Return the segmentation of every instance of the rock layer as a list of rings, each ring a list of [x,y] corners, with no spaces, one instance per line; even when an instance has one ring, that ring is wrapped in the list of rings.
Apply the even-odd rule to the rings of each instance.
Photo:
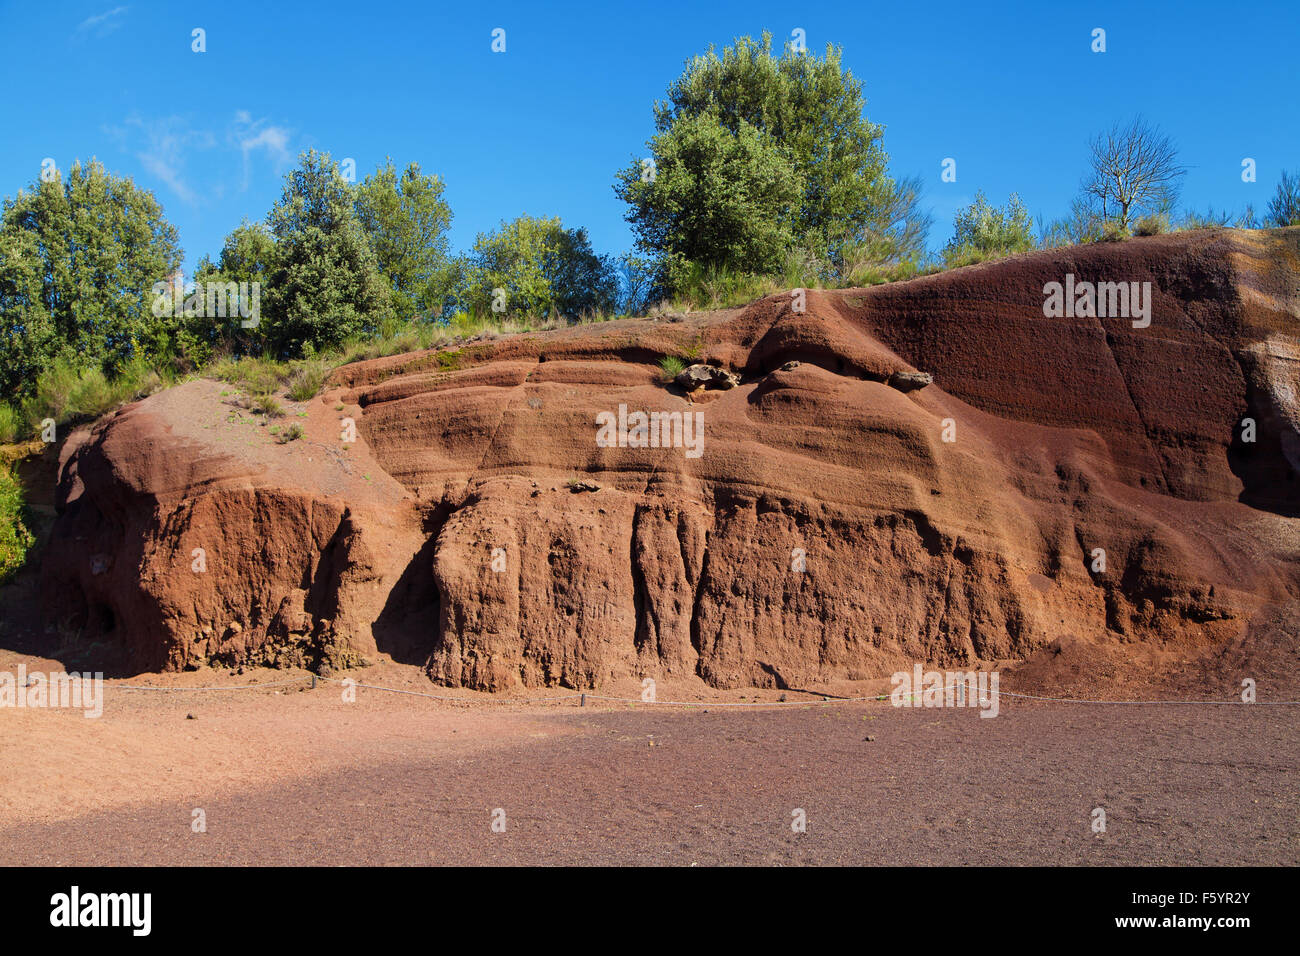
[[[630,320],[501,338],[464,348],[391,357],[339,368],[327,393],[304,407],[305,438],[282,446],[243,420],[231,425],[218,385],[197,381],[125,408],[69,441],[61,468],[58,522],[45,569],[48,617],[88,638],[124,643],[139,668],[179,668],[203,661],[343,663],[380,652],[425,665],[438,682],[490,690],[549,685],[586,688],[624,677],[699,678],[711,685],[799,687],[826,680],[881,677],[916,660],[965,666],[1019,661],[1064,638],[1197,651],[1241,637],[1254,615],[1300,599],[1300,528],[1295,485],[1300,448],[1300,290],[1296,269],[1300,229],[1269,232],[1205,232],[1049,251],[872,289],[807,292],[800,312],[787,292],[740,309],[665,322]],[[1045,318],[1044,286],[1070,273],[1080,282],[1151,282],[1152,323],[1139,329],[1126,317]],[[734,373],[736,387],[693,391],[661,381],[664,354]],[[620,418],[617,441],[597,441],[600,415]],[[342,417],[356,422],[356,443],[340,441]],[[203,548],[207,570],[193,571],[195,548]]]

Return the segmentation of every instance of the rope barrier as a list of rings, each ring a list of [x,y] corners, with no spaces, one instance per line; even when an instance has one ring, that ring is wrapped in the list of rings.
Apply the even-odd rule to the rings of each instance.
[[[619,702],[653,704],[665,706],[732,707],[757,707],[802,706],[821,703],[843,703],[887,700],[889,695],[879,695],[870,697],[834,698],[823,697],[819,700],[808,699],[792,701],[750,702],[703,701],[699,702],[646,700],[638,698],[627,698],[588,694],[582,695],[591,699]]]
[[[998,695],[1031,700],[1071,703],[1129,705],[1151,704],[1172,705],[1246,705],[1246,702],[1239,700],[1098,700],[1071,698],[1061,698],[1030,695],[1000,690]],[[1257,701],[1247,706],[1263,705],[1300,705],[1298,700],[1286,701]]]
[[[362,683],[352,680],[352,686],[381,691],[420,697],[442,701],[469,703],[492,703],[497,704],[526,703],[575,699],[583,694],[573,694],[536,698],[531,698],[524,700],[498,699],[476,700],[469,698],[441,696],[395,688],[390,688]],[[349,679],[339,680],[327,677],[319,677],[323,681],[343,685]]]
[[[205,687],[160,687],[145,685],[115,685],[115,689],[139,691],[162,691],[173,692],[196,691],[216,691],[254,689],[268,687],[283,686],[291,684],[301,683],[310,678],[298,678],[287,680],[255,684]]]
[[[122,690],[175,692],[242,690],[283,686],[318,680],[344,686],[349,681],[355,687],[446,702],[470,704],[524,704],[578,700],[584,705],[587,699],[620,703],[690,707],[773,707],[884,701],[892,699],[890,694],[843,698],[822,696],[820,700],[808,699],[777,701],[697,701],[651,700],[597,694],[584,692],[525,699],[479,699],[432,694],[359,682],[354,680],[314,676],[257,684],[203,687],[159,687],[144,685],[116,685]],[[1044,696],[999,690],[998,696],[1052,703],[1116,705],[1247,705],[1242,700],[1109,700]],[[1258,701],[1250,705],[1300,706],[1300,700]],[[919,691],[911,695],[914,699],[924,696]]]

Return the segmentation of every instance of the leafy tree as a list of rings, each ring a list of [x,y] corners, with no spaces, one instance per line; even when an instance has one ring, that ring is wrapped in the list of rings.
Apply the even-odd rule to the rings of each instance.
[[[681,205],[682,193],[696,195],[704,207],[728,203],[743,174],[755,174],[752,208],[740,246],[765,247],[783,230],[812,257],[839,263],[845,244],[870,245],[878,256],[890,239],[903,239],[907,248],[884,250],[882,258],[916,258],[924,254],[924,235],[915,243],[912,230],[929,226],[916,204],[917,192],[907,184],[894,183],[886,173],[887,157],[881,145],[882,127],[865,120],[862,84],[842,66],[840,50],[828,44],[824,58],[786,46],[781,56],[773,56],[771,35],[765,32],[759,41],[743,36],[719,56],[713,48],[687,62],[684,73],[669,86],[667,101],[655,105],[656,136],[649,143],[657,171],[654,183],[641,184],[642,163],[636,160],[617,175],[616,193],[631,205],[627,217],[637,232],[639,250],[674,261],[691,256],[710,269],[733,261],[737,244],[694,229],[692,212]],[[728,153],[707,134],[714,123],[743,144],[740,157]],[[787,213],[770,178],[777,169],[797,195]],[[665,182],[662,173],[676,161],[686,168]],[[765,248],[762,262],[751,263],[750,271],[771,268]],[[732,160],[723,176],[714,167],[723,156]],[[684,190],[682,179],[697,180]]]
[[[455,278],[449,261],[447,235],[452,219],[452,210],[443,198],[444,184],[440,177],[423,175],[418,164],[411,163],[399,178],[391,159],[358,187],[357,214],[375,250],[379,270],[387,277],[391,285],[394,313],[403,318],[419,313],[426,315],[442,309]]]
[[[1265,221],[1272,226],[1300,225],[1300,176],[1293,176],[1284,170],[1275,194],[1269,203],[1267,216]]]
[[[617,304],[618,278],[611,261],[594,253],[584,229],[564,230],[559,218],[537,218],[523,215],[492,232],[479,235],[463,266],[464,272],[458,298],[466,308],[481,313],[496,311],[508,314],[543,316],[556,312],[570,317],[586,311],[611,311]]]
[[[626,253],[618,259],[617,264],[620,282],[621,298],[619,309],[624,315],[642,315],[649,306],[654,284],[654,263],[647,258],[630,253]]]
[[[205,255],[198,263],[194,277],[197,286],[205,289],[212,284],[246,284],[259,307],[258,325],[250,328],[244,327],[245,317],[236,309],[227,307],[225,316],[208,314],[206,296],[204,313],[196,317],[183,317],[178,335],[184,351],[200,366],[207,361],[220,342],[224,347],[241,354],[260,354],[265,344],[265,334],[260,325],[260,292],[267,288],[269,278],[276,265],[277,248],[275,241],[263,223],[251,223],[245,218],[226,238],[216,264]],[[213,298],[213,304],[229,305]]]
[[[226,238],[215,267],[209,264],[209,271],[219,274],[227,281],[265,283],[276,265],[276,243],[264,223],[251,223],[245,218]],[[205,271],[202,261],[196,272],[196,280]]]
[[[30,393],[40,372],[59,356],[73,354],[74,350],[60,340],[55,323],[46,305],[46,268],[37,234],[33,230],[11,227],[7,217],[0,227],[0,391],[6,398],[23,396]]]
[[[955,234],[942,251],[947,264],[973,259],[980,259],[1026,251],[1034,247],[1033,225],[1029,213],[1017,194],[1012,192],[1005,208],[992,205],[980,189],[971,205],[957,213],[954,221]]]
[[[269,225],[278,250],[263,295],[263,324],[268,346],[283,357],[335,346],[379,323],[391,298],[368,237],[355,211],[355,189],[345,181],[332,157],[312,150],[301,155],[298,166],[287,174],[284,191],[269,215]]]
[[[631,207],[627,217],[638,233],[637,247],[658,256],[662,264],[661,283],[676,288],[691,263],[734,272],[770,272],[780,268],[785,252],[795,240],[795,216],[803,190],[800,175],[769,135],[742,119],[733,131],[724,126],[716,109],[696,115],[683,115],[653,139],[654,168],[635,163],[620,174],[616,192]]]
[[[1125,126],[1118,124],[1094,138],[1090,145],[1090,173],[1083,183],[1083,192],[1104,223],[1113,225],[1122,231],[1128,231],[1135,219],[1150,213],[1170,212],[1177,200],[1179,179],[1187,172],[1177,161],[1177,152],[1171,140],[1139,117]]]
[[[765,32],[758,42],[743,36],[719,57],[713,49],[689,62],[685,71],[668,89],[668,102],[655,105],[656,127],[661,133],[683,118],[705,115],[716,109],[721,123],[736,136],[744,122],[769,135],[800,178],[801,195],[796,220],[796,238],[813,252],[823,256],[835,245],[870,223],[870,212],[884,190],[886,157],[881,145],[882,127],[865,120],[862,84],[841,65],[841,50],[828,44],[824,58],[786,46],[780,58],[772,55],[772,36]]]
[[[619,285],[616,264],[608,257],[595,254],[585,228],[568,229],[558,228],[554,246],[544,264],[544,273],[550,285],[555,310],[565,316],[574,317],[589,313],[610,313],[618,307]],[[558,217],[555,221],[559,228],[560,222]]]
[[[167,222],[155,197],[126,178],[109,173],[94,159],[88,164],[75,163],[65,177],[32,184],[30,191],[5,200],[0,217],[0,386],[7,396],[30,395],[37,375],[61,357],[78,369],[117,367],[136,355],[151,356],[169,351],[174,340],[175,319],[152,316],[152,287],[176,270],[182,258],[175,229]]]

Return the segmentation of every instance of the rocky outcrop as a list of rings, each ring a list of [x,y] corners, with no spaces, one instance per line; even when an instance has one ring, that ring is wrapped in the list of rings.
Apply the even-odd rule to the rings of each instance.
[[[380,653],[423,665],[443,683],[493,690],[554,684],[582,688],[629,676],[697,678],[715,686],[802,686],[822,680],[881,677],[914,661],[968,665],[1023,660],[1056,641],[1080,637],[1103,645],[1198,650],[1238,638],[1259,612],[1300,600],[1300,520],[1297,516],[1297,231],[1193,233],[1050,251],[871,289],[809,292],[797,313],[789,293],[675,323],[632,320],[499,338],[450,352],[394,356],[339,368],[324,396],[291,410],[305,437],[282,445],[230,405],[215,382],[192,382],[123,409],[73,438],[63,453],[55,534],[44,569],[48,620],[88,639],[123,643],[141,668],[180,668],[204,661],[341,665]],[[1151,283],[1151,324],[1140,327],[1127,316],[1045,317],[1044,287],[1070,274],[1079,282]],[[691,350],[707,382],[689,398],[661,381],[658,358]]]
[[[675,378],[677,384],[688,390],[693,390],[703,388],[715,388],[723,390],[734,388],[740,384],[740,377],[725,369],[705,364],[694,364],[682,370]]]
[[[888,384],[900,391],[907,392],[914,391],[930,385],[933,381],[933,377],[930,373],[901,371],[892,373],[888,380]]]

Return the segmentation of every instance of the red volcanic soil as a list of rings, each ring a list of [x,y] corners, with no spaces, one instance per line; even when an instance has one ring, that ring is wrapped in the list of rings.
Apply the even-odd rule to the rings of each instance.
[[[0,712],[0,761],[14,772],[0,776],[0,865],[666,864],[1075,864],[1294,865],[1300,858],[1300,772],[1294,707],[1099,706],[1003,702],[998,719],[981,719],[971,710],[896,709],[886,704],[817,704],[757,709],[491,704],[468,708],[361,690],[355,703],[342,703],[336,685],[268,690],[161,694],[108,689],[101,719],[54,710]],[[373,668],[384,685],[412,687],[388,664]],[[207,673],[152,677],[176,688]],[[1097,807],[1106,811],[1106,832],[1091,829]],[[796,809],[806,814],[806,830],[792,829]],[[194,810],[202,810],[206,832],[193,829]],[[505,830],[491,828],[496,810],[504,812]]]
[[[306,435],[281,446],[215,382],[195,381],[129,406],[70,437],[62,453],[53,530],[41,580],[45,623],[121,651],[127,672],[264,664],[340,667],[384,658],[421,667],[440,684],[490,691],[595,687],[647,677],[715,690],[751,686],[780,690],[882,678],[917,661],[948,667],[1023,667],[1023,688],[1112,692],[1133,683],[1133,669],[1229,695],[1245,676],[1278,690],[1294,671],[1300,591],[1300,229],[1269,232],[1209,231],[1049,251],[882,287],[831,292],[771,295],[742,309],[666,321],[630,320],[526,334],[343,366],[320,397],[289,410]],[[1079,282],[1151,283],[1151,324],[1137,329],[1128,317],[1044,317],[1045,285]],[[597,441],[601,419],[625,410],[699,416],[701,447],[610,447]],[[725,368],[740,378],[737,387],[688,394],[663,382],[656,361],[669,353]],[[930,373],[934,383],[911,389],[896,373]],[[356,442],[341,441],[346,417],[356,421]]]

